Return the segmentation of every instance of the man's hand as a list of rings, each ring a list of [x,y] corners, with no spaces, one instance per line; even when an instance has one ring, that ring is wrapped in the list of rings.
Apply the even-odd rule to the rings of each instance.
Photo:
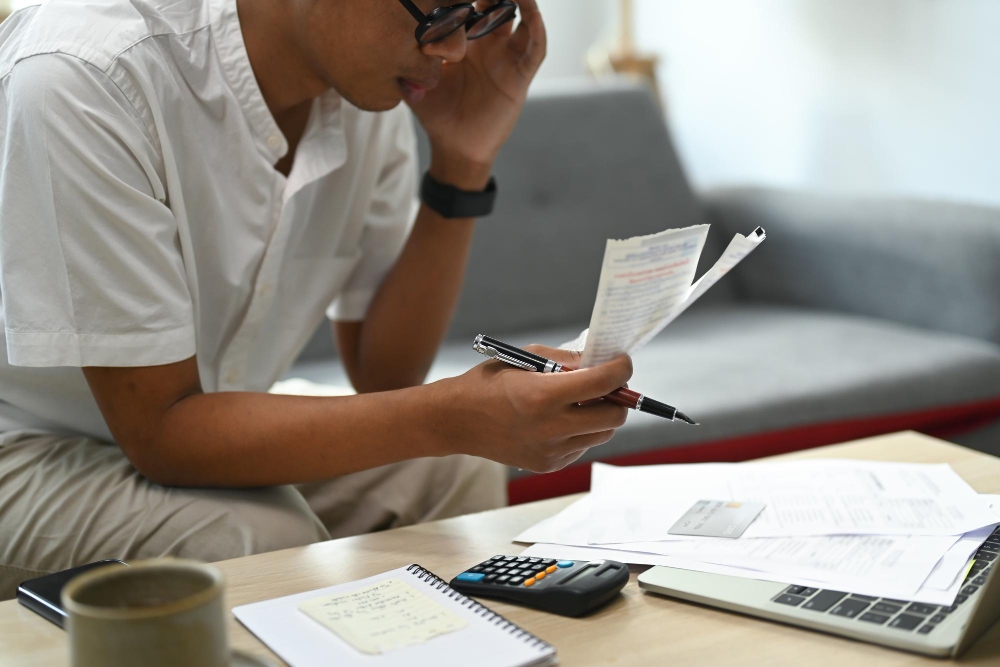
[[[432,148],[431,174],[438,180],[464,189],[479,190],[485,187],[495,157],[511,133],[526,99],[527,89],[544,59],[546,51],[546,30],[535,0],[519,0],[520,23],[515,31],[510,22],[483,38],[468,43],[464,59],[457,62],[445,62],[440,83],[421,100],[409,104],[429,136]],[[425,52],[447,51],[444,47],[424,46]],[[466,39],[460,30],[447,39]],[[476,7],[481,10],[492,3],[479,0]]]
[[[440,400],[449,407],[442,409],[438,426],[443,439],[454,444],[457,450],[536,472],[549,472],[561,469],[577,460],[590,448],[606,443],[626,421],[628,409],[603,400],[584,405],[580,403],[600,398],[625,385],[633,372],[630,358],[622,356],[602,366],[558,374],[538,374],[516,369],[497,361],[487,361],[459,377],[428,386],[445,390],[450,396]],[[531,345],[528,350],[568,365],[579,364],[579,353]]]

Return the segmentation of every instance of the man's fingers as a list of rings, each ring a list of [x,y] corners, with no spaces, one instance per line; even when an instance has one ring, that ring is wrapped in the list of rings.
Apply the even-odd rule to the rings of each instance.
[[[530,353],[550,359],[574,369],[578,368],[582,357],[582,353],[574,351],[566,350],[539,345],[530,345],[523,348]]]
[[[511,38],[510,46],[520,55],[519,66],[523,72],[534,73],[541,64],[545,57],[547,48],[547,37],[544,22],[535,0],[520,0],[518,4],[521,12],[521,21]]]
[[[626,385],[633,373],[632,362],[628,356],[622,355],[602,365],[570,372],[551,375],[549,381],[555,386],[560,387],[557,391],[562,399],[568,403],[579,403],[605,396],[613,391]]]
[[[569,432],[577,435],[593,433],[616,429],[624,425],[628,417],[629,409],[606,401],[600,401],[587,406],[573,405],[565,407],[566,422]]]
[[[591,448],[605,444],[613,438],[615,431],[611,430],[601,431],[601,432],[579,435],[569,439],[565,443],[567,448],[575,451],[574,453],[581,455]]]

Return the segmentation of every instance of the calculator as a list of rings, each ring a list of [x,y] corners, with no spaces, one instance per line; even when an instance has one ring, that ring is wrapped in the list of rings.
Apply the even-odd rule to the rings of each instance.
[[[612,560],[590,561],[561,560],[498,555],[466,570],[451,580],[450,587],[466,595],[498,599],[566,616],[576,617],[584,615],[608,602],[619,593],[629,580],[629,571],[625,564]]]

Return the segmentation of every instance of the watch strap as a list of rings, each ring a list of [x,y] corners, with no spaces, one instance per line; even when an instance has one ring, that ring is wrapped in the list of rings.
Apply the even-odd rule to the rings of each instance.
[[[423,203],[443,217],[455,219],[460,218],[478,218],[488,216],[493,210],[497,193],[496,179],[491,177],[485,190],[477,192],[467,191],[437,182],[428,171],[424,176],[421,188],[421,199]]]

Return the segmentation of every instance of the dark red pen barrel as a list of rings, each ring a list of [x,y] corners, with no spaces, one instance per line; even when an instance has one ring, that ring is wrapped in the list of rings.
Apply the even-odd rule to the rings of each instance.
[[[625,388],[621,388],[604,397],[604,399],[616,404],[632,409],[636,408],[642,395],[635,391]]]

